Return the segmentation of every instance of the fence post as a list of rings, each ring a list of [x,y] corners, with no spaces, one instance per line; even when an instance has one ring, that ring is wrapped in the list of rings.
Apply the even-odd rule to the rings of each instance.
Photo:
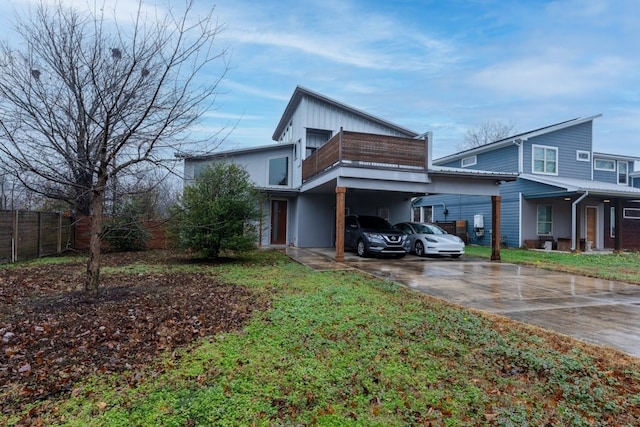
[[[61,247],[62,241],[62,214],[63,213],[59,212],[57,214],[58,218],[58,222],[57,243],[57,254],[60,254],[62,251]]]
[[[18,210],[13,210],[13,224],[11,252],[11,262],[14,263],[17,261],[18,238]]]

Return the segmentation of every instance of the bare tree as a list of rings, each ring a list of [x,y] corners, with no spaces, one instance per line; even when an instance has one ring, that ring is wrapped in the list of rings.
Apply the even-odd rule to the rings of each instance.
[[[142,0],[138,1],[137,13],[127,22],[105,15],[105,4],[85,13],[65,6],[61,0],[52,7],[42,1],[33,14],[17,18],[16,31],[20,40],[13,46],[5,42],[0,48],[0,103],[3,113],[0,122],[0,168],[30,189],[51,198],[69,202],[76,214],[93,216],[85,289],[90,295],[98,292],[101,256],[100,247],[105,197],[110,181],[133,169],[167,167],[164,161],[171,153],[184,150],[190,128],[214,102],[217,85],[228,69],[225,49],[214,49],[214,40],[222,28],[213,18],[213,7],[203,15],[196,15],[193,0],[186,0],[182,10],[151,10],[148,16]]]
[[[480,146],[512,136],[515,126],[514,122],[505,123],[498,121],[488,121],[475,128],[467,130],[467,132],[464,138],[464,142],[456,146],[457,150],[462,150]]]

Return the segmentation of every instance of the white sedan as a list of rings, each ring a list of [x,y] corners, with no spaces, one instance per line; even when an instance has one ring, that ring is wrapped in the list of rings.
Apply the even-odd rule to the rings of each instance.
[[[395,227],[407,234],[411,245],[411,251],[420,256],[450,256],[456,259],[465,253],[465,242],[457,236],[448,233],[437,225],[429,223],[407,222],[395,224]]]

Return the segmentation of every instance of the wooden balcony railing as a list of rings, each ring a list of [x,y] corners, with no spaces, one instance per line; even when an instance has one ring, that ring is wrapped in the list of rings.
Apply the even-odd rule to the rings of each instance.
[[[342,131],[333,137],[302,162],[302,176],[303,182],[327,170],[340,166],[364,167],[378,169],[414,170],[427,171],[427,142],[423,139],[418,139],[388,136],[346,131]]]

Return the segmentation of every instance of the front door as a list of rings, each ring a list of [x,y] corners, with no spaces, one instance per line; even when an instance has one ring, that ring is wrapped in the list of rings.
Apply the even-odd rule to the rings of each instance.
[[[586,207],[586,241],[591,243],[595,249],[597,234],[597,207]]]
[[[287,216],[287,201],[281,200],[272,200],[271,205],[271,244],[286,244]]]

